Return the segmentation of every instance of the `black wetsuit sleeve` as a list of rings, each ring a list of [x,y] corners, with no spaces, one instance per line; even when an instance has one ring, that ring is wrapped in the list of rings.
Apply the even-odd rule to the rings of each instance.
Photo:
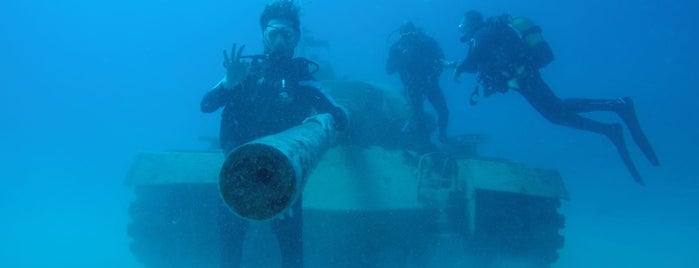
[[[302,84],[308,87],[311,92],[311,105],[315,108],[318,113],[328,113],[332,115],[335,120],[336,126],[335,124],[336,129],[340,130],[344,130],[346,127],[348,122],[348,118],[343,109],[341,109],[330,95],[328,95],[320,83],[316,81],[303,81]]]
[[[233,95],[233,90],[228,90],[223,88],[223,83],[219,83],[211,90],[204,96],[201,102],[201,111],[205,113],[211,113],[226,105],[231,99]]]
[[[457,67],[457,71],[461,73],[462,72],[474,73],[478,71],[478,66],[481,62],[483,58],[487,53],[488,48],[494,44],[495,40],[495,33],[493,27],[485,27],[477,32],[469,43],[469,51],[467,56],[465,60]]]

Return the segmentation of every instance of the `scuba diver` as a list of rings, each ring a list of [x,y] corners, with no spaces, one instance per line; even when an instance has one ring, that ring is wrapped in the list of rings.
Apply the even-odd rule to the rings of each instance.
[[[304,119],[316,113],[329,113],[334,117],[337,129],[342,130],[347,123],[346,115],[330,96],[325,94],[320,84],[314,80],[311,69],[315,64],[303,58],[294,58],[294,52],[299,40],[300,30],[299,11],[292,1],[282,0],[267,5],[261,15],[259,21],[261,28],[265,55],[253,56],[242,56],[244,45],[237,50],[234,44],[230,56],[224,50],[224,66],[227,71],[225,77],[201,100],[201,110],[205,113],[212,113],[223,107],[220,129],[220,141],[223,151],[226,156],[237,146],[261,137],[280,132],[302,123]],[[271,220],[271,227],[278,240],[282,257],[282,267],[303,267],[302,218],[302,198],[298,198],[287,213],[278,218]],[[249,221],[236,216],[225,208],[220,214],[219,224],[221,239],[221,267],[241,267],[244,237],[249,225]]]
[[[644,186],[644,181],[633,163],[625,143],[621,124],[600,122],[581,116],[580,113],[598,111],[607,111],[616,113],[624,122],[635,142],[653,166],[659,166],[660,162],[649,141],[642,130],[635,112],[633,100],[628,97],[613,99],[588,99],[576,98],[562,99],[556,96],[551,89],[542,79],[539,70],[553,60],[552,51],[541,35],[541,29],[525,17],[515,17],[504,15],[484,20],[480,11],[472,10],[465,13],[463,20],[458,29],[463,35],[460,41],[468,43],[469,49],[466,59],[459,63],[454,74],[456,81],[462,72],[477,73],[477,86],[471,96],[470,104],[475,105],[479,99],[478,87],[482,85],[485,98],[495,92],[504,93],[511,89],[521,94],[538,112],[552,123],[601,134],[609,138],[635,181]]]
[[[390,47],[386,68],[388,74],[398,73],[403,84],[405,93],[412,112],[411,120],[403,127],[404,131],[426,132],[427,139],[429,139],[428,121],[423,108],[423,104],[425,97],[431,104],[437,113],[438,138],[443,144],[448,142],[447,130],[449,118],[449,110],[443,93],[439,85],[439,78],[443,71],[444,67],[454,67],[455,63],[446,61],[442,50],[434,39],[420,30],[411,22],[407,22],[400,27],[400,39]]]

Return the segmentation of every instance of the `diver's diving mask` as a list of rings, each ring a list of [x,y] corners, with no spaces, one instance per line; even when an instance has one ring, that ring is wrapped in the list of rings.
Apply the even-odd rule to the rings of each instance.
[[[263,33],[263,37],[272,43],[278,40],[276,39],[282,38],[284,42],[288,43],[292,43],[297,41],[298,35],[296,31],[292,28],[285,24],[281,23],[275,24],[269,24],[265,29]]]

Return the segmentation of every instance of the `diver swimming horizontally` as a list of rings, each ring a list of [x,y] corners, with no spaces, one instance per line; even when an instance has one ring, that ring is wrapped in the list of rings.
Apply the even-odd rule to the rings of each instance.
[[[652,165],[659,166],[660,162],[648,139],[642,130],[636,115],[632,99],[628,97],[613,99],[588,99],[576,98],[562,99],[556,96],[540,75],[539,70],[553,60],[552,51],[541,35],[541,29],[526,18],[505,15],[484,20],[480,12],[472,10],[466,13],[459,29],[463,35],[460,41],[468,43],[469,47],[468,57],[460,63],[455,72],[455,80],[462,72],[477,73],[478,83],[483,87],[484,97],[497,92],[504,93],[511,89],[521,94],[538,112],[552,123],[597,133],[608,137],[615,146],[622,160],[635,181],[641,185],[645,184],[630,156],[624,140],[622,125],[618,123],[604,123],[581,116],[580,113],[596,111],[607,111],[616,113],[623,121],[637,145]],[[475,104],[479,96],[478,87],[471,96],[471,104]]]

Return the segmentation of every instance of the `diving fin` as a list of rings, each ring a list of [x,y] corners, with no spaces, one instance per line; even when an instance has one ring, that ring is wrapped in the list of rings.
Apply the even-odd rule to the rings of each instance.
[[[629,130],[634,141],[652,165],[656,166],[660,166],[659,160],[648,139],[641,128],[640,124],[637,118],[635,111],[633,100],[630,97],[620,98],[619,102],[621,102],[623,106],[618,112],[619,115],[626,125]]]
[[[625,143],[623,136],[622,128],[620,124],[613,124],[611,127],[611,132],[607,135],[617,149],[617,151],[622,160],[633,178],[639,185],[646,186],[639,172],[633,163]]]

